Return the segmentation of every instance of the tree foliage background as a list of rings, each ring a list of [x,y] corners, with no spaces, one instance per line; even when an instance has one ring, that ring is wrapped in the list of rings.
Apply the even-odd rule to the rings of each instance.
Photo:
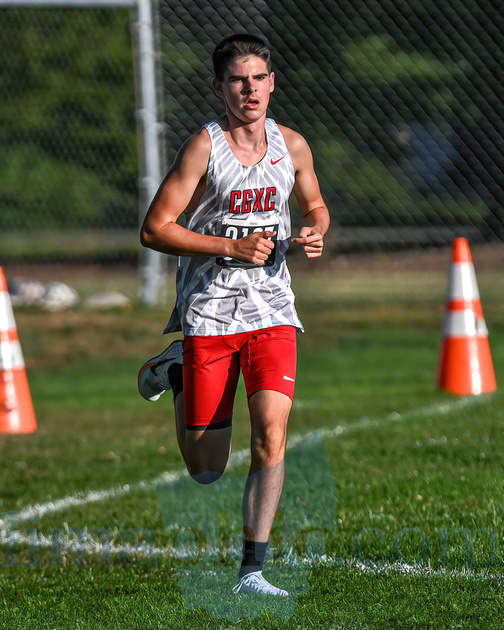
[[[246,30],[264,36],[272,44],[278,85],[271,104],[272,116],[304,133],[313,147],[315,160],[336,223],[345,226],[480,226],[483,234],[490,237],[501,233],[503,196],[502,161],[502,141],[503,137],[501,79],[504,46],[503,9],[500,1],[452,0],[416,0],[406,3],[399,0],[320,0],[315,4],[294,0],[274,0],[267,2],[223,1],[211,3],[195,0],[166,0],[161,4],[165,81],[170,98],[166,115],[175,146],[221,107],[209,89],[210,54],[217,40],[237,30]]]
[[[312,4],[299,0],[161,0],[159,5],[164,103],[166,161],[170,163],[181,143],[203,123],[221,113],[223,107],[211,89],[211,53],[216,43],[231,32],[248,31],[264,36],[272,46],[277,87],[272,99],[271,116],[303,133],[311,144],[324,193],[336,223],[343,227],[391,228],[397,231],[397,242],[401,242],[401,228],[414,227],[417,233],[442,234],[444,230],[470,230],[480,238],[501,238],[504,200],[502,166],[503,126],[502,75],[504,48],[504,18],[501,0],[412,0],[406,3],[398,0],[319,0]],[[0,9],[0,43],[4,52],[0,73],[1,104],[0,131],[0,231],[72,228],[134,230],[137,224],[137,150],[130,18],[128,10],[76,9],[11,9]]]
[[[1,108],[0,129],[0,225],[2,229],[20,229],[63,228],[71,226],[100,227],[136,227],[138,212],[136,200],[137,158],[132,53],[128,11],[56,9],[25,9],[0,9],[0,46],[4,52],[0,72]]]

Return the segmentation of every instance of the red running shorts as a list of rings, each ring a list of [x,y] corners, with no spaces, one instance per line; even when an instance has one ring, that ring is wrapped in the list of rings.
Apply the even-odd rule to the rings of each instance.
[[[183,343],[183,388],[186,428],[194,430],[228,428],[232,422],[233,406],[240,370],[243,374],[248,399],[259,390],[271,390],[280,392],[293,399],[296,373],[296,329],[292,326],[276,326],[254,331],[222,336],[185,336]]]

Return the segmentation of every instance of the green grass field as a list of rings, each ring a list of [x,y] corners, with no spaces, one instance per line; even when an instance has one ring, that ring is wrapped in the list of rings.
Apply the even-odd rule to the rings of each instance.
[[[164,484],[175,492],[170,517],[176,518],[187,507],[182,461],[176,445],[171,395],[149,404],[136,394],[136,370],[146,358],[159,352],[167,340],[160,334],[170,307],[147,309],[135,305],[125,311],[52,313],[18,308],[15,313],[37,415],[38,431],[30,435],[0,435],[2,465],[0,471],[0,630],[248,629],[361,628],[501,628],[504,617],[503,475],[504,405],[502,390],[478,397],[457,397],[435,390],[449,254],[445,265],[403,270],[375,263],[326,271],[319,265],[313,273],[303,270],[293,274],[298,307],[307,332],[299,338],[297,397],[290,420],[289,445],[320,430],[335,484],[321,482],[322,461],[312,461],[313,477],[301,467],[301,478],[313,494],[307,498],[312,523],[335,525],[327,553],[307,558],[302,552],[273,558],[265,571],[291,584],[307,583],[286,604],[264,600],[251,602],[223,593],[218,605],[212,590],[197,587],[213,577],[207,572],[187,591],[200,562],[183,565],[164,523],[156,490]],[[484,267],[480,273],[475,255],[476,270],[498,383],[504,383],[504,296],[501,270]],[[244,392],[240,385],[235,411],[232,458],[228,478],[234,483],[245,475],[249,434]],[[106,281],[135,295],[134,277],[123,275]],[[208,505],[198,498],[189,517],[202,524]],[[286,484],[288,498],[300,519],[306,506],[296,504],[296,486]],[[84,293],[96,281],[76,276],[73,286]]]

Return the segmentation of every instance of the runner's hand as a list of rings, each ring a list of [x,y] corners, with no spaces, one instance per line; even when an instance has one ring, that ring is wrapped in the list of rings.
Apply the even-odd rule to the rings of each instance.
[[[275,243],[269,239],[276,235],[276,231],[265,231],[261,232],[256,232],[252,233],[247,236],[240,239],[234,240],[231,243],[232,250],[231,257],[242,262],[251,263],[255,265],[264,265],[275,246]]]
[[[308,227],[303,227],[300,232],[300,236],[296,238],[292,238],[291,240],[303,247],[305,253],[308,258],[312,258],[321,257],[323,250],[323,235],[316,228]]]

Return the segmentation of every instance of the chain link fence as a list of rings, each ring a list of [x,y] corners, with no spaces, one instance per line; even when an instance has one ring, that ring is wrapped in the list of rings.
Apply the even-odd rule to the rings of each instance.
[[[314,4],[299,0],[159,0],[160,60],[164,99],[163,147],[168,165],[183,141],[202,124],[222,113],[222,104],[211,90],[211,53],[217,41],[234,31],[248,31],[265,37],[272,46],[276,84],[269,115],[304,134],[312,147],[316,168],[333,220],[330,251],[384,249],[447,244],[456,236],[467,236],[472,242],[499,239],[503,237],[503,115],[502,74],[504,50],[504,20],[501,0],[414,0],[318,0]],[[0,39],[2,44],[0,142],[0,260],[136,260],[138,253],[138,171],[134,84],[129,9],[34,9],[0,8]]]
[[[120,259],[122,255],[131,256],[138,248],[138,166],[135,109],[135,94],[129,10],[125,9],[21,8],[0,8],[0,45],[3,51],[0,69],[1,108],[0,125],[0,261],[27,260],[38,262],[49,260],[67,260]]]
[[[232,32],[245,30],[265,37],[272,47],[276,80],[270,115],[304,134],[311,145],[324,196],[333,216],[333,250],[436,245],[452,242],[454,235],[465,235],[476,241],[501,237],[504,195],[502,168],[503,117],[502,78],[504,39],[502,2],[462,0],[431,1],[320,0],[310,4],[303,0],[241,1],[165,0],[161,5],[162,49],[170,159],[175,148],[201,124],[223,110],[220,102],[210,90],[211,53],[216,42]]]

